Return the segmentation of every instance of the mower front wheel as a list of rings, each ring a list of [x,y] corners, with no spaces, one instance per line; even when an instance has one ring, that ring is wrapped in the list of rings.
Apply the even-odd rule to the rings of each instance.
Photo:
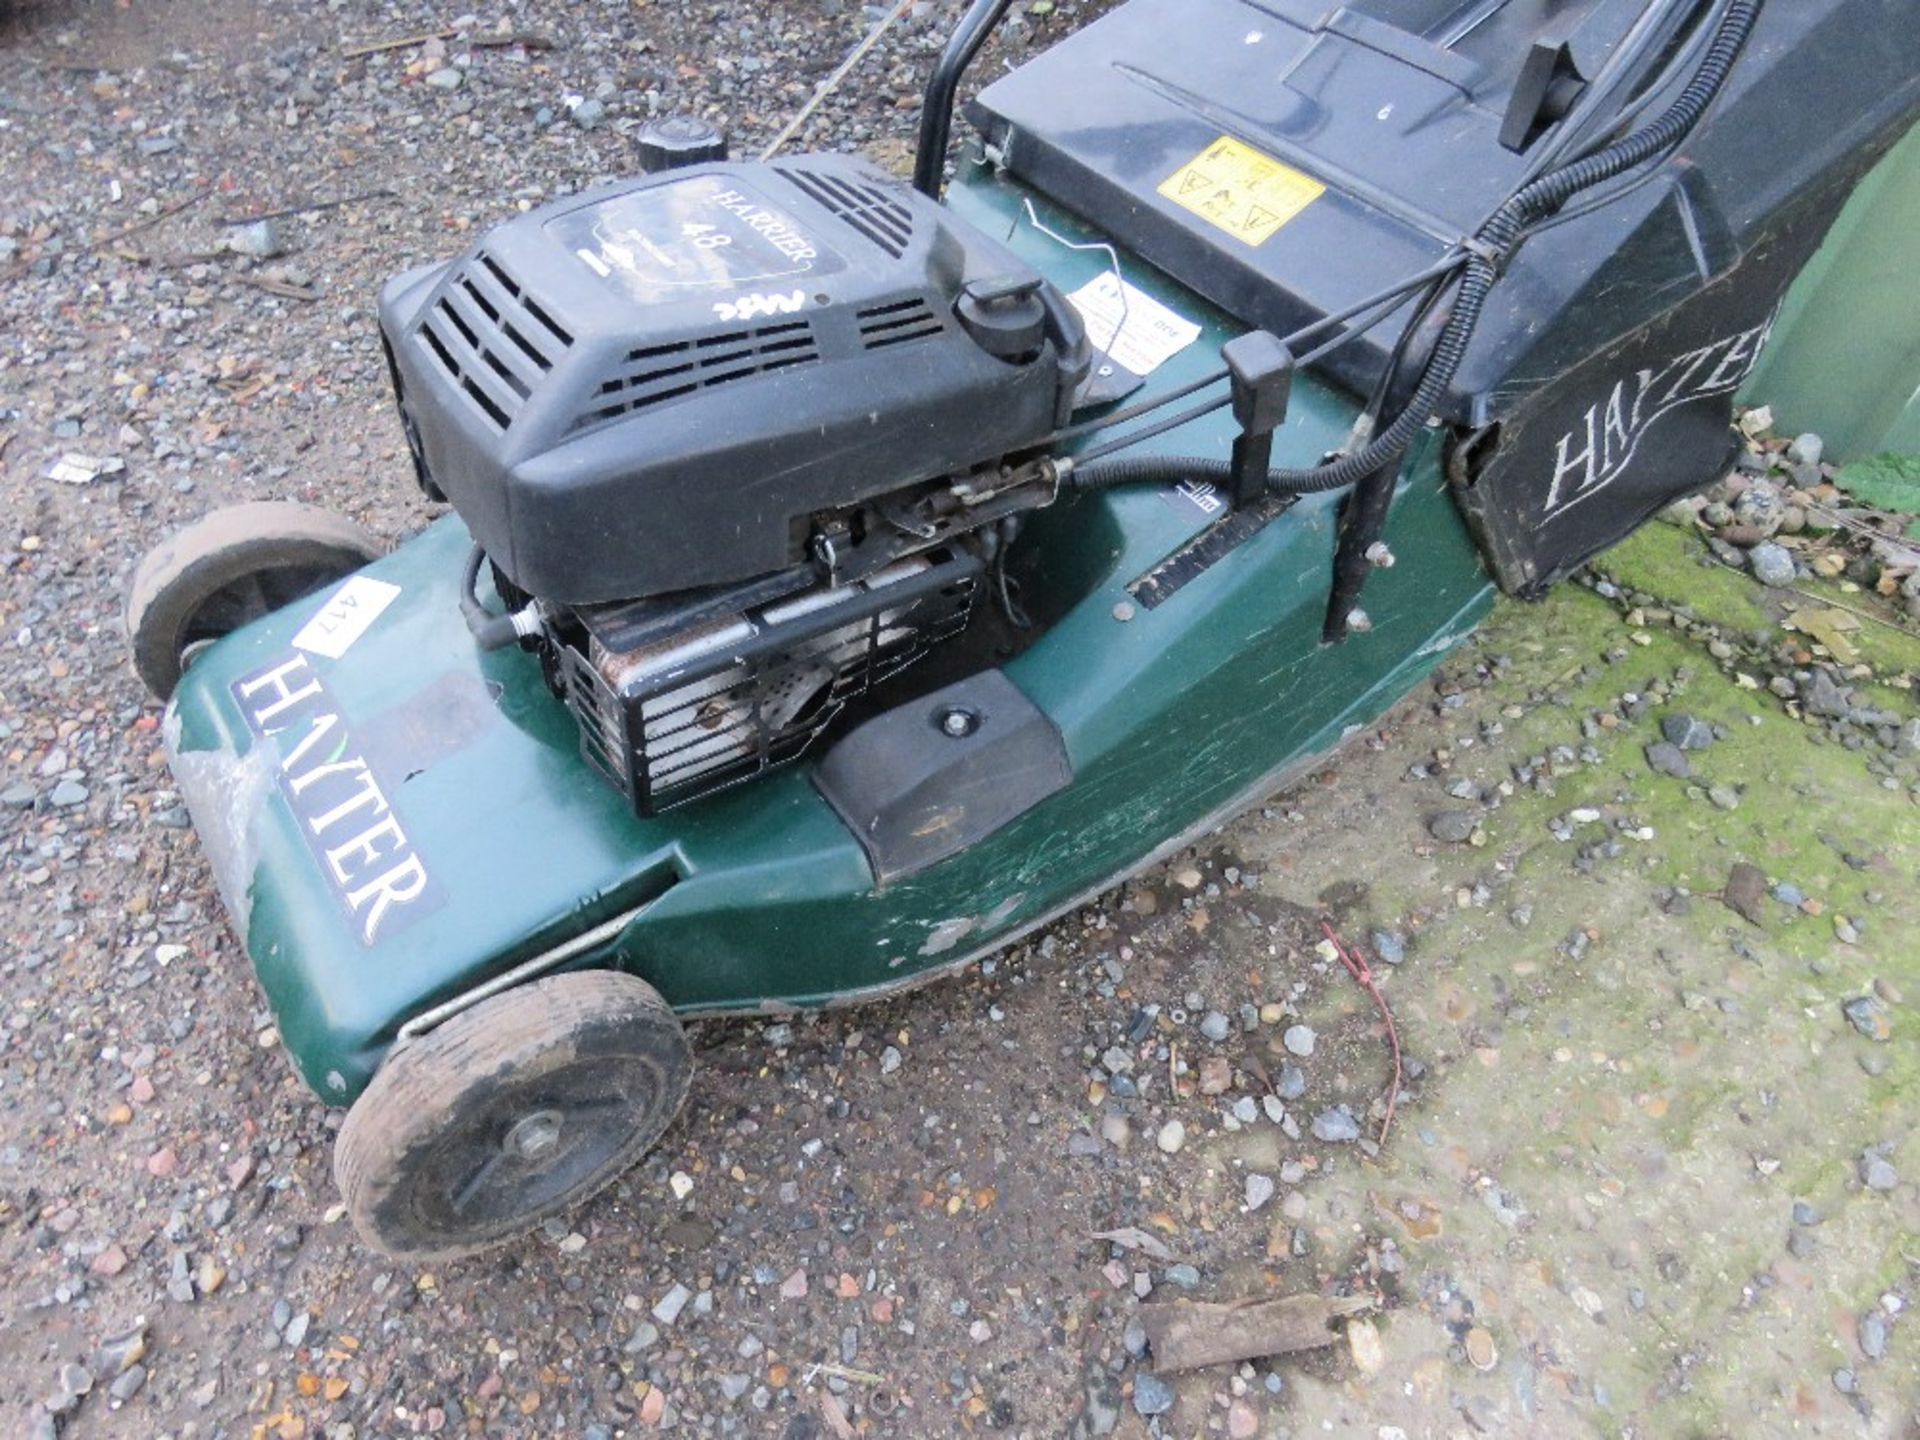
[[[248,623],[336,583],[385,552],[379,539],[352,521],[327,511],[291,502],[263,501],[223,507],[178,531],[148,553],[136,568],[128,594],[126,619],[135,671],[156,699],[168,698],[199,649]]]
[[[672,1123],[685,1097],[692,1072],[691,1050],[678,1020],[651,985],[629,974],[598,970],[562,974],[510,989],[395,1049],[349,1112],[336,1143],[333,1174],[358,1231],[376,1249],[406,1260],[439,1260],[484,1250],[583,1203],[633,1164]]]

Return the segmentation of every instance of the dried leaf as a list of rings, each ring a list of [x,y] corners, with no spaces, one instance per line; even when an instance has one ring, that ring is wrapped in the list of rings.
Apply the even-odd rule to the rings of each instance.
[[[1158,1238],[1137,1227],[1129,1226],[1102,1232],[1095,1232],[1092,1237],[1097,1240],[1106,1240],[1126,1250],[1142,1252],[1151,1258],[1163,1262],[1172,1262],[1175,1257],[1173,1252]]]
[[[1348,1321],[1346,1335],[1351,1353],[1356,1365],[1364,1375],[1371,1376],[1378,1374],[1385,1364],[1385,1350],[1377,1327],[1369,1320],[1356,1318]]]
[[[1831,607],[1819,608],[1810,607],[1793,611],[1786,619],[1789,627],[1809,636],[1827,648],[1835,660],[1843,664],[1852,664],[1858,660],[1858,652],[1845,635],[1860,628],[1859,618],[1846,611]]]
[[[1180,1300],[1143,1306],[1136,1314],[1147,1335],[1155,1370],[1163,1372],[1201,1368],[1333,1345],[1340,1337],[1332,1322],[1372,1308],[1374,1301],[1368,1296],[1332,1297],[1304,1294],[1274,1299],[1254,1299],[1223,1303]]]
[[[838,1440],[856,1440],[856,1433],[840,1401],[830,1391],[818,1391],[819,1408],[828,1427]]]

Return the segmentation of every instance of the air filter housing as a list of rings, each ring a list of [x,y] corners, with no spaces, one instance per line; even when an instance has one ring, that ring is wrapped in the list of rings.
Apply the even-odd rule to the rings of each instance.
[[[965,472],[1033,445],[1065,419],[1086,364],[1084,337],[1071,311],[1039,276],[990,239],[884,173],[846,156],[807,156],[770,165],[708,163],[616,185],[530,212],[495,229],[458,261],[403,274],[384,289],[379,310],[408,434],[425,481],[446,495],[503,574],[526,593],[563,604],[603,603],[744,580],[800,562],[815,519],[923,481]]]

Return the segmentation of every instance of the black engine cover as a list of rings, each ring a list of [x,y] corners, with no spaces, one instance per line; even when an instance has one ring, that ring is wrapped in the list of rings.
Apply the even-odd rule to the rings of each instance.
[[[459,261],[402,274],[383,290],[379,311],[407,430],[424,480],[447,496],[499,569],[527,593],[567,605],[615,601],[747,579],[800,562],[813,518],[928,479],[963,472],[1032,445],[1065,420],[1087,359],[1079,322],[1038,275],[997,244],[888,175],[849,157],[809,156],[767,165],[711,163],[619,184],[538,209],[496,228]],[[982,303],[999,316],[1034,324],[981,326]],[[1010,354],[1007,330],[1030,337]]]

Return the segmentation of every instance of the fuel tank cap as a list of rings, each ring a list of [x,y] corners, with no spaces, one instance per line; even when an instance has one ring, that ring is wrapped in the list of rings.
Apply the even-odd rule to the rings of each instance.
[[[698,163],[728,159],[728,143],[725,134],[709,122],[695,115],[678,113],[651,119],[638,132],[635,140],[641,171],[651,174]]]

